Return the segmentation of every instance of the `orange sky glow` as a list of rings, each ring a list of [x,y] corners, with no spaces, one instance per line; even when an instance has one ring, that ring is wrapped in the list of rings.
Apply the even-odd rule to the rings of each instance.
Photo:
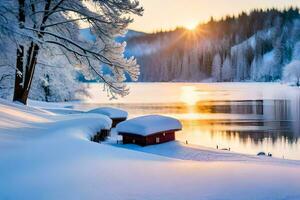
[[[140,0],[141,5],[145,8],[144,16],[140,17],[134,17],[135,21],[128,27],[131,29],[138,30],[136,31],[150,32],[173,29],[178,26],[182,26],[191,29],[199,23],[208,21],[212,15],[215,19],[219,19],[223,16],[228,15],[235,15],[243,11],[249,11],[255,8],[284,8],[292,6],[296,7],[296,6],[300,7],[300,0]]]

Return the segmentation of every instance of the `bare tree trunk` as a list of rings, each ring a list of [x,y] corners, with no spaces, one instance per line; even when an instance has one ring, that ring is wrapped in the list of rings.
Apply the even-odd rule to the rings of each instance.
[[[15,82],[14,95],[13,99],[14,101],[18,101],[26,105],[30,90],[33,78],[38,56],[39,51],[39,47],[36,43],[32,42],[27,52],[26,56],[27,60],[26,66],[24,69],[23,57],[24,59],[24,47],[20,45],[21,49],[17,51],[17,65]],[[24,25],[25,21],[25,13],[24,8],[25,4],[24,0],[19,0],[19,25],[21,29]],[[48,17],[49,7],[50,9],[51,0],[48,0],[45,5],[45,9],[46,13],[43,18],[42,23],[42,25],[45,23]],[[43,37],[43,33],[39,33],[37,37],[41,38]],[[33,5],[31,10],[35,11],[35,9]],[[41,29],[42,31],[44,30],[43,26]],[[22,76],[20,78],[20,73],[21,72]]]
[[[13,100],[15,101],[19,101],[25,104],[27,102],[23,102],[22,99],[23,94],[24,90],[23,78],[24,76],[24,62],[23,64],[24,56],[24,46],[20,45],[19,44],[17,51],[16,66],[15,79],[15,83]],[[25,21],[25,1],[23,0],[19,0],[19,26],[21,29],[24,25]]]
[[[17,56],[17,62],[19,62],[20,63],[16,65],[18,69],[22,67],[22,70],[23,74],[20,78],[20,73],[16,72],[15,87],[14,97],[13,101],[18,101],[26,105],[28,97],[34,74],[37,58],[37,57],[39,50],[39,46],[35,44],[32,41],[30,48],[29,48],[26,56],[27,58],[27,62],[24,72],[23,69],[23,63],[24,53],[20,54],[20,52]],[[22,78],[24,75],[24,79]]]
[[[15,80],[14,95],[13,100],[16,101],[20,101],[22,96],[23,90],[23,79],[24,73],[23,64],[24,52],[24,48],[23,46],[19,46],[19,48],[17,50],[17,56],[16,67]],[[23,101],[22,103],[24,103]]]
[[[39,50],[39,46],[32,42],[27,54],[27,64],[25,69],[26,69],[24,84],[24,88],[23,93],[21,98],[21,102],[25,104],[27,103],[27,101],[33,78],[35,70],[36,63]]]

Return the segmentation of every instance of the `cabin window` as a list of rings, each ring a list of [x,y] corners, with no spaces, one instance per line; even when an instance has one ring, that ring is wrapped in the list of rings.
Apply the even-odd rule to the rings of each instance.
[[[158,137],[156,137],[156,143],[159,143],[160,142],[160,138]]]

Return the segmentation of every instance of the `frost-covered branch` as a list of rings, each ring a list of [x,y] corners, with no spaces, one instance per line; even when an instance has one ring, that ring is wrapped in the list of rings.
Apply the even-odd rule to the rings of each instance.
[[[98,77],[109,87],[106,87],[111,95],[126,95],[128,91],[122,82],[126,80],[125,74],[129,74],[133,80],[137,80],[139,73],[139,67],[133,58],[128,59],[123,56],[125,44],[119,44],[115,41],[115,37],[125,34],[127,25],[133,20],[129,16],[132,14],[142,15],[143,10],[138,1],[134,0],[118,1],[120,0],[92,0],[82,1],[60,0],[4,0],[0,2],[0,40],[9,40],[15,51],[17,70],[21,71],[22,77],[17,77],[18,94],[22,101],[26,102],[29,90],[35,70],[36,65],[47,64],[47,56],[41,63],[39,54],[52,54],[53,51],[58,52],[67,61],[81,70],[87,78],[93,78]],[[80,23],[85,23],[89,25],[92,33],[96,36],[96,41],[85,41],[80,38]],[[106,74],[101,70],[104,65],[109,67],[110,72]]]
[[[42,27],[45,28],[49,28],[47,27],[62,25],[62,24],[74,22],[78,21],[87,20],[91,18],[85,17],[81,17],[83,18],[79,18],[68,20],[63,21],[54,23],[52,24],[43,25]]]

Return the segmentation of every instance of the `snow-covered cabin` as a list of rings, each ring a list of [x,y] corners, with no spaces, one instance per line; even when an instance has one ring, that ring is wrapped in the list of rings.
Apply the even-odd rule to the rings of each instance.
[[[99,107],[101,108],[97,108],[89,111],[87,112],[92,113],[102,114],[108,116],[111,120],[112,118],[112,127],[116,127],[117,124],[121,122],[126,120],[128,115],[129,114],[125,111],[117,108],[107,107]]]
[[[122,122],[118,124],[116,128],[119,135],[122,135],[123,139],[123,144],[131,144],[129,143],[137,144],[143,146],[162,143],[175,140],[175,132],[182,129],[182,125],[180,121],[176,119],[170,117],[155,115],[149,115],[147,116],[139,117]]]

